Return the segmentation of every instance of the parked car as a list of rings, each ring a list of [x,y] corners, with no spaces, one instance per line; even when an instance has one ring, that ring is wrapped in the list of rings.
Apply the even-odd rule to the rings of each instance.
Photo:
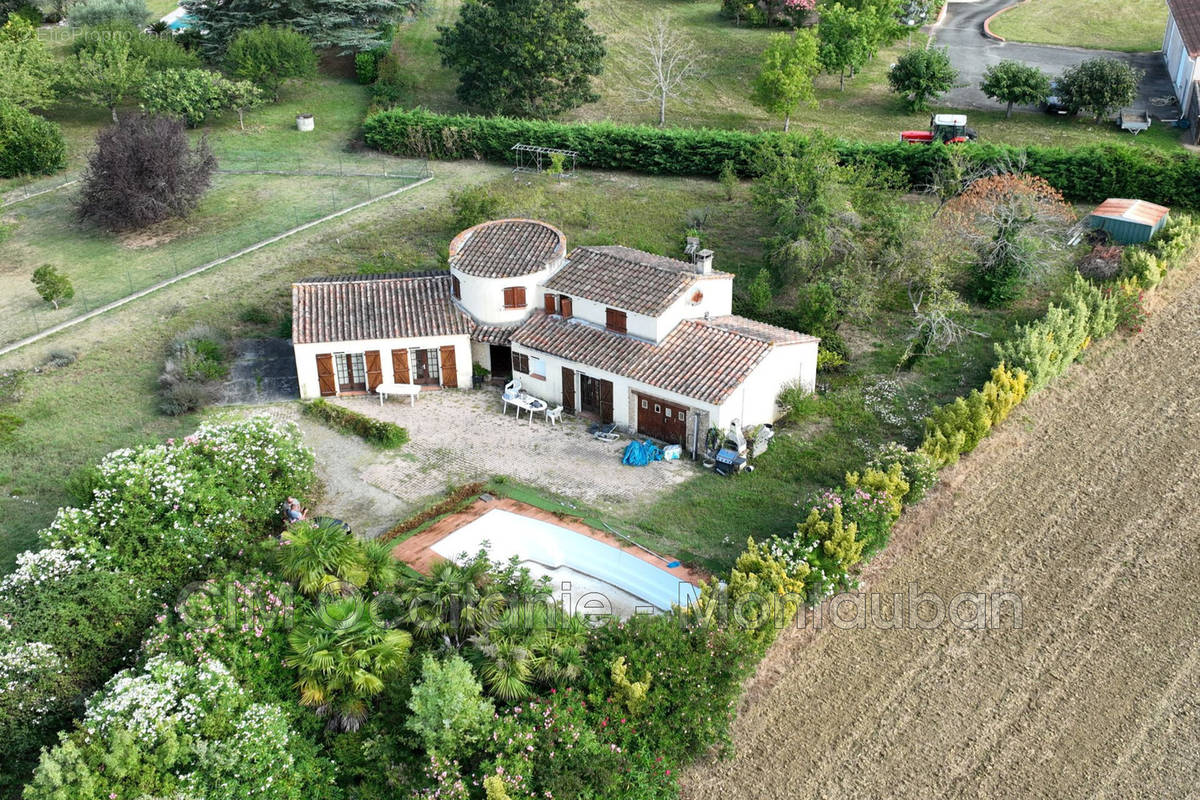
[[[1060,94],[1060,88],[1057,80],[1051,82],[1049,95],[1043,103],[1043,107],[1046,113],[1057,115],[1074,115],[1076,111],[1067,106]]]

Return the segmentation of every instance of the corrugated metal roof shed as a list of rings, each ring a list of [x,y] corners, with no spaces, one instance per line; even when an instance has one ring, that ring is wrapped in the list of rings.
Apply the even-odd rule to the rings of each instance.
[[[1115,241],[1124,244],[1131,244],[1149,241],[1162,227],[1168,219],[1169,208],[1138,199],[1110,198],[1101,203],[1088,217],[1087,222],[1090,227],[1107,231]]]

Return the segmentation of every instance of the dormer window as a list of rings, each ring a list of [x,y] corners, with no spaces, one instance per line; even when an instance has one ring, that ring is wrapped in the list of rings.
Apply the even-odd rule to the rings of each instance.
[[[606,326],[608,330],[620,333],[627,333],[627,317],[626,312],[611,308],[606,308]]]
[[[526,291],[525,287],[518,286],[503,289],[503,300],[505,309],[524,309],[526,306]]]

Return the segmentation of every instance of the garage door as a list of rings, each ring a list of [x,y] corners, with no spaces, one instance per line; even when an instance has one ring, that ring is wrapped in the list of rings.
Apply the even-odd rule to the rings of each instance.
[[[685,407],[667,402],[655,397],[639,394],[637,410],[637,428],[640,433],[668,443],[683,444],[686,438],[687,411]]]

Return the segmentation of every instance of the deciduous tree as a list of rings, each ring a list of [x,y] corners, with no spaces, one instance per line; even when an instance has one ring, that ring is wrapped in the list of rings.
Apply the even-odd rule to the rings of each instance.
[[[147,73],[146,60],[133,55],[130,44],[125,38],[101,38],[92,49],[78,52],[66,61],[64,68],[65,81],[70,93],[87,103],[98,105],[110,111],[113,122],[117,122],[116,108],[136,91],[144,81]]]
[[[317,61],[311,39],[289,28],[273,27],[265,24],[238,33],[231,42],[225,56],[226,65],[233,76],[250,81],[267,93],[274,102],[278,102],[280,88],[288,79],[305,79],[313,77],[316,73]]]
[[[155,73],[148,77],[140,90],[141,107],[149,113],[181,119],[190,127],[197,127],[210,117],[227,109],[238,108],[240,120],[243,110],[254,102],[255,96],[261,94],[255,86],[246,81],[233,82],[218,73],[202,69],[177,70],[171,69]]]
[[[950,64],[947,48],[915,48],[902,55],[888,73],[888,80],[892,90],[901,96],[904,103],[912,111],[927,110],[931,100],[948,91],[955,86],[959,74]]]
[[[60,302],[69,301],[74,295],[74,288],[69,278],[52,265],[47,264],[37,268],[32,275],[32,280],[39,295],[43,300],[52,304],[56,310],[60,307]]]
[[[703,75],[703,54],[696,42],[681,32],[672,23],[670,15],[665,13],[657,16],[636,40],[634,58],[630,66],[634,79],[634,101],[639,102],[654,102],[658,108],[658,125],[664,125],[668,100],[680,98],[691,84]]]
[[[174,216],[185,216],[193,209],[209,186],[216,160],[204,139],[193,145],[189,142],[183,123],[175,120],[130,114],[97,136],[95,149],[89,158],[76,211],[80,220],[114,232],[135,230]]]
[[[771,113],[784,115],[784,131],[790,130],[790,116],[803,104],[813,107],[817,106],[813,79],[821,67],[816,37],[810,31],[798,31],[794,35],[776,34],[772,36],[763,54],[760,70],[755,80],[752,99],[755,103]]]
[[[605,50],[602,38],[586,24],[586,14],[577,0],[472,0],[463,5],[459,20],[451,27],[439,27],[438,49],[444,65],[459,72],[458,98],[466,104],[493,114],[545,118],[598,99],[590,79],[602,73]]]
[[[1129,105],[1136,99],[1138,84],[1143,74],[1125,62],[1110,58],[1093,58],[1085,61],[1065,71],[1058,81],[1059,94],[1069,108],[1087,111],[1093,114],[1097,122],[1121,107]]]
[[[986,69],[980,87],[984,94],[988,97],[1007,104],[1006,118],[1010,118],[1014,104],[1030,105],[1044,101],[1050,92],[1050,82],[1048,76],[1036,67],[1012,60],[1004,60]]]
[[[12,103],[23,108],[45,108],[55,100],[55,63],[45,45],[38,37],[35,27],[23,18],[13,14],[0,30],[0,84],[3,88],[3,97]]]
[[[822,8],[818,29],[820,61],[826,71],[839,73],[839,87],[843,90],[847,70],[852,75],[865,64],[872,54],[871,43],[872,35],[868,21],[861,12],[838,3]]]

